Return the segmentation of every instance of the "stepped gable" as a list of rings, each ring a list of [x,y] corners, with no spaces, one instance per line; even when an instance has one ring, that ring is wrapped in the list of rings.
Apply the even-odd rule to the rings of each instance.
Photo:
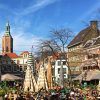
[[[90,24],[90,26],[84,29],[78,33],[75,37],[68,45],[68,47],[70,47],[76,45],[80,43],[85,43],[89,40],[93,38],[95,38],[99,36],[100,34],[100,30],[98,28],[98,22],[96,21],[91,21]]]
[[[29,54],[29,52],[28,51],[24,51],[19,55],[22,55],[26,53]]]

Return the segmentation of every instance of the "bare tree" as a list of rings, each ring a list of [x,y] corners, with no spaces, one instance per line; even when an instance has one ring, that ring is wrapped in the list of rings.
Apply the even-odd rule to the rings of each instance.
[[[64,82],[63,66],[62,58],[63,59],[67,60],[66,61],[66,64],[68,68],[69,72],[69,77],[71,75],[71,71],[69,65],[68,67],[68,63],[67,52],[66,54],[67,50],[67,45],[69,41],[72,37],[72,33],[74,33],[69,29],[58,29],[60,30],[52,29],[54,30],[50,31],[51,35],[50,33],[51,36],[50,40],[47,40],[43,41],[41,45],[42,45],[42,47],[46,48],[43,50],[47,51],[51,51],[53,55],[54,54],[57,58],[58,56],[55,54],[58,53],[61,55],[59,56],[61,61],[60,78],[60,85],[63,86]]]

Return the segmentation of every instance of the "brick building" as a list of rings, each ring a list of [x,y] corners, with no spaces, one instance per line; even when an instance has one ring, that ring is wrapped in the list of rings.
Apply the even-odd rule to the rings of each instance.
[[[2,38],[2,54],[0,56],[0,64],[1,74],[3,74],[10,73],[15,75],[24,77],[24,73],[27,67],[27,63],[29,52],[28,51],[24,51],[19,55],[17,55],[17,54],[13,52],[13,39],[10,32],[10,28],[9,21],[6,25],[6,28],[4,36]]]
[[[82,73],[73,80],[78,80],[87,81],[89,84],[89,82],[93,84],[98,85],[100,80],[100,36],[99,36],[95,38],[91,38],[93,39],[87,41],[84,45],[84,47],[83,45],[85,55],[84,55],[81,66],[80,67],[82,71]]]
[[[83,53],[84,49],[83,45],[84,47],[84,45],[87,41],[93,39],[91,38],[95,38],[99,36],[100,35],[100,31],[98,27],[98,22],[96,21],[91,21],[90,24],[91,25],[87,27],[78,33],[70,43],[69,42],[68,49],[68,62],[69,62],[68,66],[70,67],[72,75],[72,77],[74,77],[81,73],[80,66],[82,62],[82,60],[84,57],[84,51]]]

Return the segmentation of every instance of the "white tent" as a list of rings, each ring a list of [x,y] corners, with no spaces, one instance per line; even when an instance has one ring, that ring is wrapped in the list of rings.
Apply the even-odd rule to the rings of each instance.
[[[32,92],[36,92],[35,91],[36,82],[32,72],[32,70],[30,66],[27,66],[26,74],[25,74],[24,87],[24,91],[28,91],[28,90]]]
[[[33,66],[29,63],[32,63],[33,62],[32,57],[32,53],[29,54],[28,64],[25,75],[24,84],[23,88],[24,86],[24,91],[28,91],[35,92],[37,88],[37,86],[35,78],[33,74]]]
[[[40,66],[38,79],[37,81],[38,89],[39,90],[42,88],[48,90],[47,79],[45,74],[45,70],[43,66]]]
[[[43,66],[40,66],[39,72],[38,75],[39,73],[38,77],[37,82],[35,76],[33,74],[33,70],[34,72],[33,68],[34,69],[32,64],[33,60],[32,58],[32,54],[30,52],[29,56],[28,63],[25,76],[24,82],[24,86],[22,87],[24,87],[24,91],[37,92],[42,88],[47,90],[48,89],[46,75],[45,76],[45,71]]]

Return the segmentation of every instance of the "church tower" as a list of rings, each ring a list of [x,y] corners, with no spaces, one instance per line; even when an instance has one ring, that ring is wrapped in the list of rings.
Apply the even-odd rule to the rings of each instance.
[[[10,26],[8,21],[6,24],[6,28],[5,33],[2,39],[2,53],[13,53],[13,39],[10,33]]]

